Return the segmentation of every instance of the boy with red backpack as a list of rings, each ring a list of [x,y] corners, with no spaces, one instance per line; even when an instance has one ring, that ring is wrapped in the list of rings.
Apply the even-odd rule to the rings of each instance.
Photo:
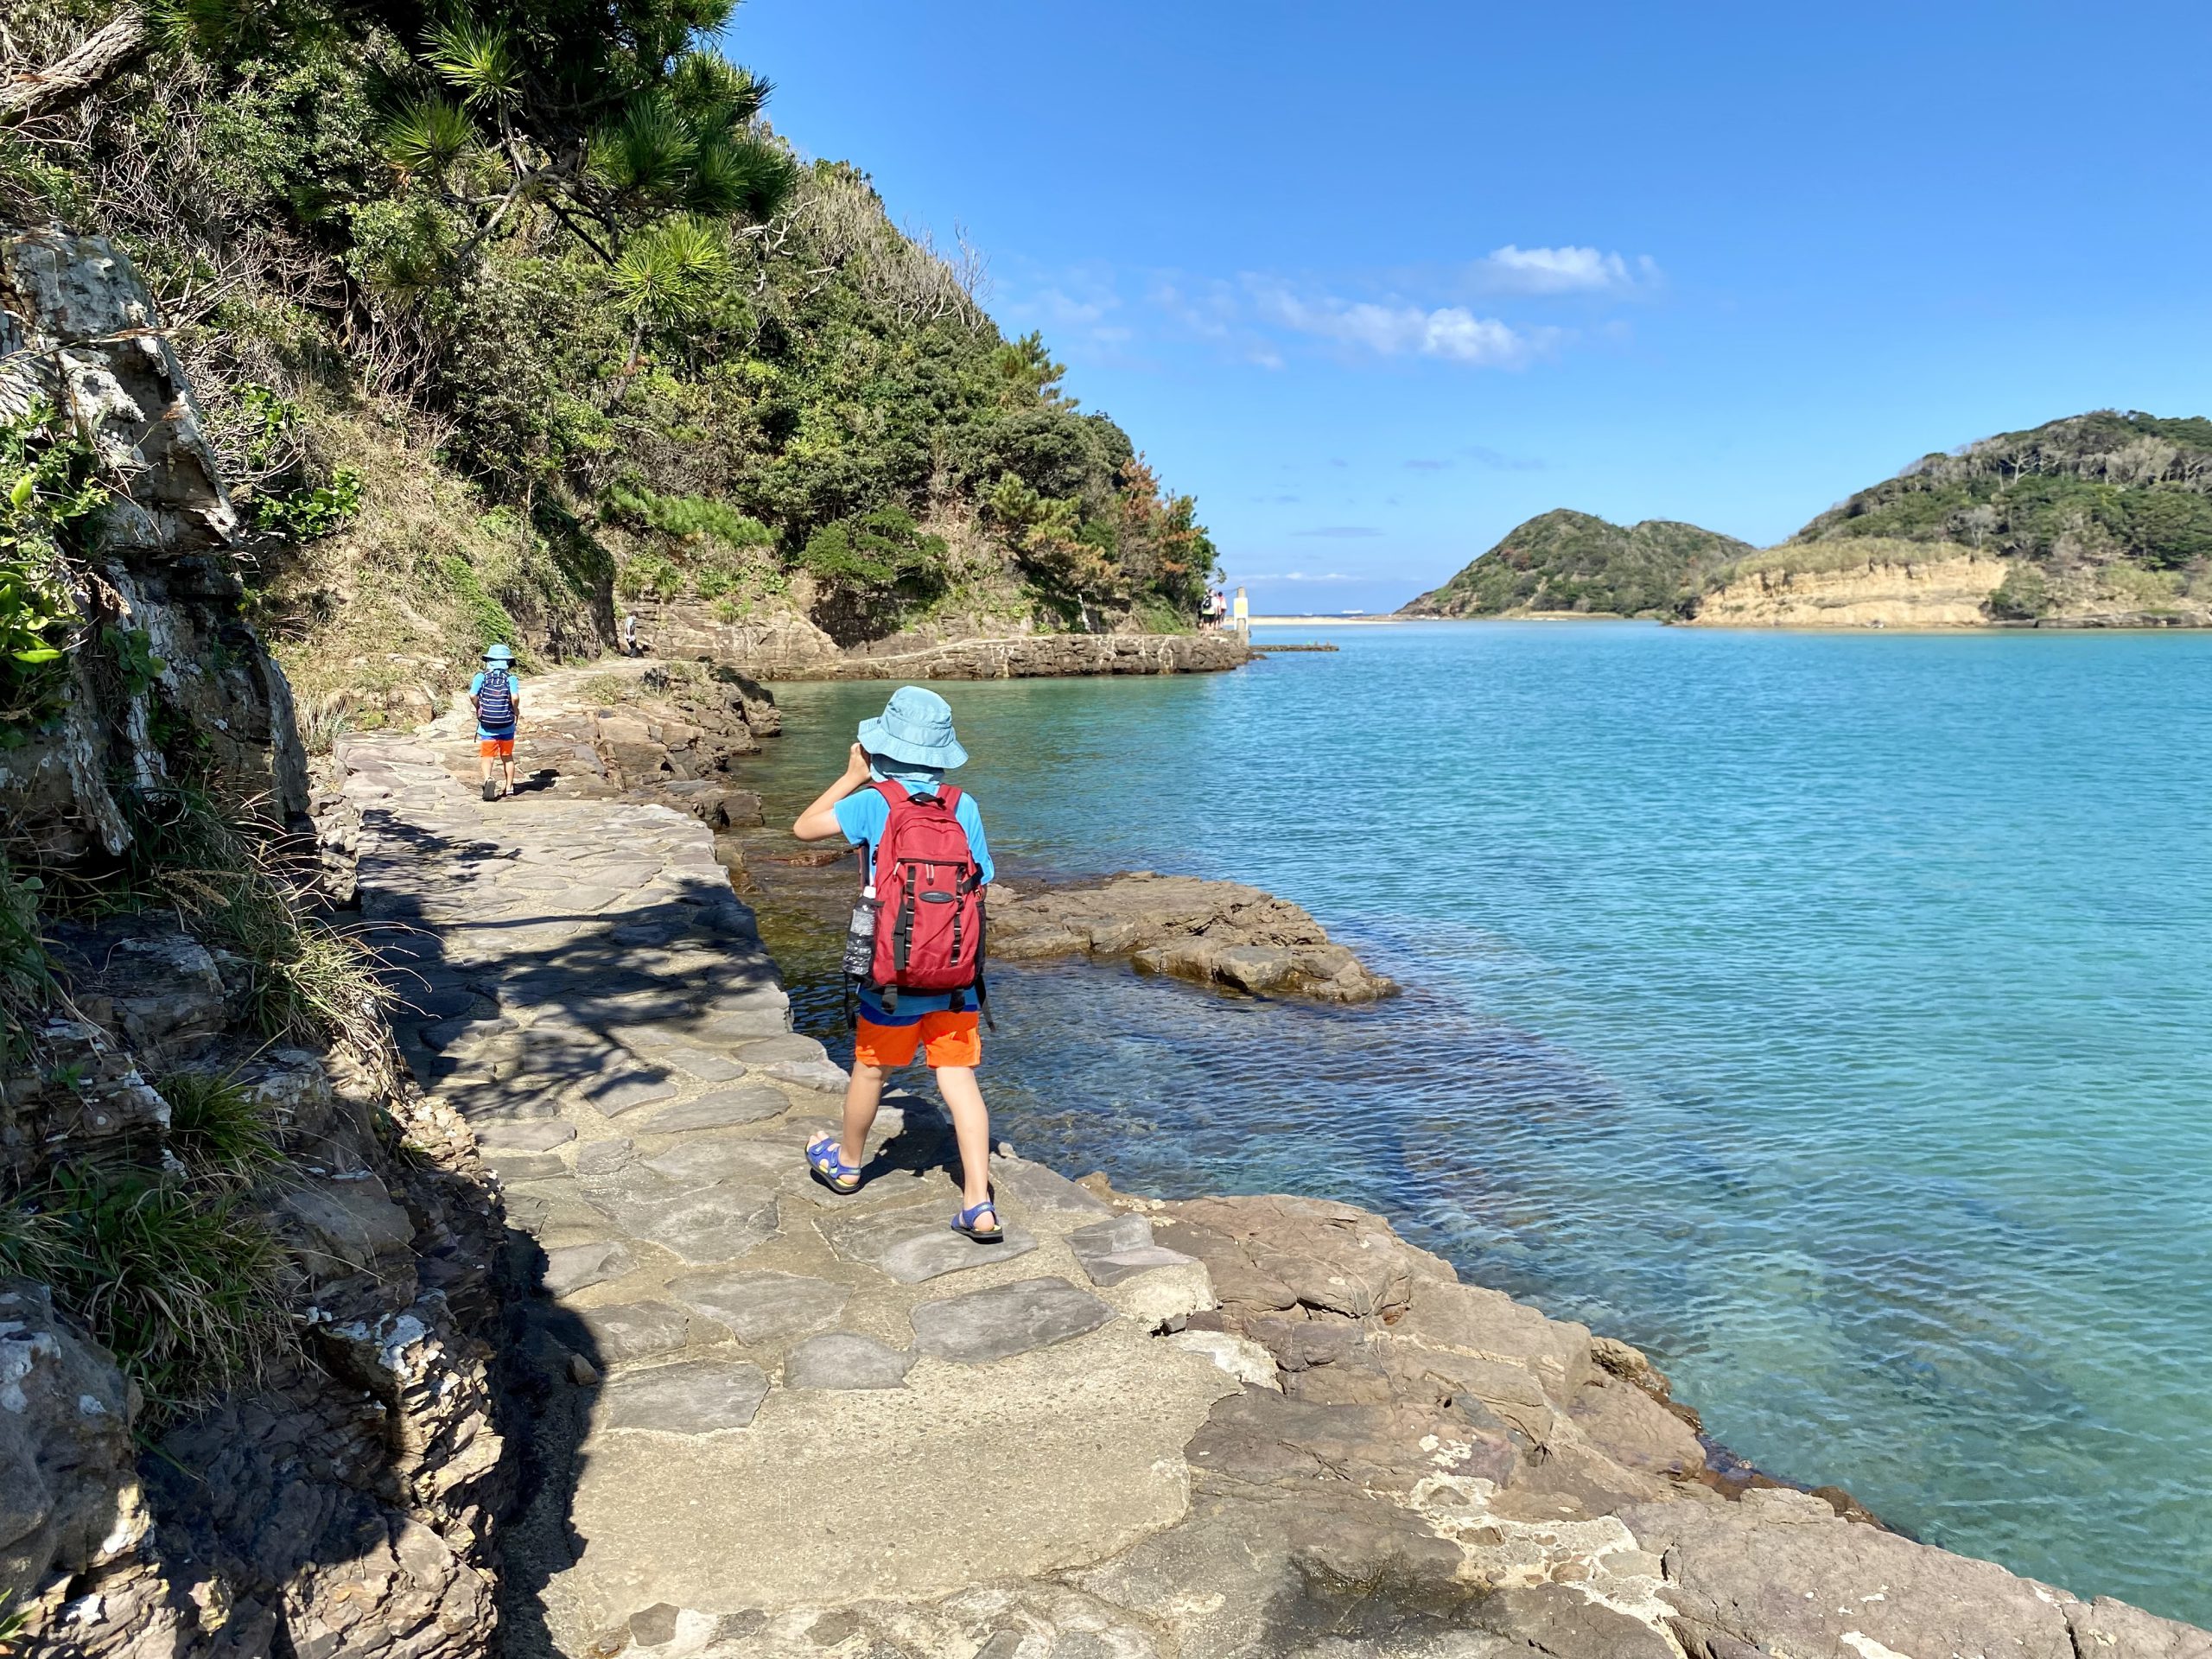
[[[994,873],[980,811],[970,797],[944,782],[944,773],[967,761],[945,700],[920,686],[906,686],[895,692],[881,716],[861,722],[844,772],[794,822],[793,834],[810,842],[842,835],[860,849],[863,886],[854,941],[861,1008],[840,1136],[821,1131],[809,1143],[806,1160],[816,1178],[839,1193],[855,1192],[887,1071],[912,1063],[919,1046],[950,1112],[962,1163],[963,1205],[951,1227],[980,1243],[1003,1238],[988,1182],[989,1117],[974,1072],[980,1058],[984,892]]]

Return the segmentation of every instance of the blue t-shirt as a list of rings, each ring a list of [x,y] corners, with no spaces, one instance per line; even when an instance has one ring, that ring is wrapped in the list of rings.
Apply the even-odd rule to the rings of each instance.
[[[514,722],[511,720],[505,726],[498,728],[487,728],[479,721],[478,736],[480,740],[490,738],[505,739],[513,737],[515,730]],[[511,669],[505,671],[511,696],[518,710],[519,706],[519,677]],[[480,692],[486,677],[486,672],[479,671],[474,676],[470,683],[469,693],[473,698]]]
[[[849,843],[868,847],[869,880],[873,881],[874,849],[887,823],[890,805],[873,784],[838,802],[833,810]],[[899,993],[896,1014],[886,1013],[875,991],[863,985],[859,997],[873,1024],[899,1026],[914,1023],[924,1014],[950,1010],[956,993]],[[987,885],[995,877],[982,816],[972,797],[963,791],[953,815],[966,834],[983,883]],[[934,768],[899,768],[887,774],[912,793],[937,793],[942,773]]]

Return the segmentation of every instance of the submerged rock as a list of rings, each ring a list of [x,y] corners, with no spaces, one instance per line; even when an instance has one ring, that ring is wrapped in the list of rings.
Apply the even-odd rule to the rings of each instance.
[[[1332,943],[1319,923],[1300,906],[1241,883],[1139,872],[1114,874],[1099,881],[1020,893],[1000,886],[992,889],[990,950],[1002,960],[1030,960],[1065,956],[1127,957],[1140,971],[1166,974],[1255,994],[1287,995],[1344,1003],[1369,1002],[1396,993],[1395,982],[1367,969],[1347,947]]]

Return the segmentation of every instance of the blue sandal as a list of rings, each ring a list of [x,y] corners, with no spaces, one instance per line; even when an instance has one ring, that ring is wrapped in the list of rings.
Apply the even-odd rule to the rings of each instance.
[[[844,1164],[842,1160],[842,1148],[836,1138],[824,1130],[805,1147],[805,1157],[812,1176],[832,1191],[847,1196],[857,1191],[861,1184],[861,1166]]]
[[[974,1206],[960,1211],[950,1224],[950,1230],[979,1243],[993,1243],[1001,1242],[1004,1237],[1003,1228],[999,1225],[994,1201],[988,1198]],[[987,1212],[992,1215],[993,1225],[987,1230],[976,1225],[977,1218]]]

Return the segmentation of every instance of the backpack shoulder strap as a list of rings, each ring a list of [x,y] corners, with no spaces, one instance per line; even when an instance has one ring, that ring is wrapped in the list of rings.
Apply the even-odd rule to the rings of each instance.
[[[937,798],[949,812],[956,810],[962,798],[962,791],[955,785],[945,784],[940,785],[937,792]]]

